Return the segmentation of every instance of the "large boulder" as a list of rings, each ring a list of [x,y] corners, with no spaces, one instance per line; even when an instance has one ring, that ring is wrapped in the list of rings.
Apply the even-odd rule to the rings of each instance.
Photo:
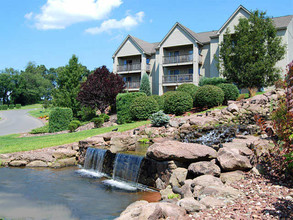
[[[203,161],[201,162],[191,163],[188,168],[188,175],[193,176],[191,177],[196,177],[202,175],[206,175],[206,174],[215,176],[219,177],[221,172],[220,168],[213,162],[211,161]]]
[[[236,182],[241,180],[244,179],[244,173],[242,171],[239,170],[230,172],[223,173],[222,172],[220,177],[222,182],[224,183],[228,183],[228,184]]]
[[[239,108],[238,107],[235,103],[233,103],[229,104],[229,106],[227,107],[227,111],[229,111],[231,113],[239,112]]]
[[[53,153],[52,157],[53,155],[53,158],[58,159],[68,158],[76,156],[77,152],[69,148],[62,148],[58,149],[55,149],[57,150]]]
[[[245,195],[240,191],[239,191],[232,187],[224,185],[220,186],[221,185],[209,185],[211,186],[207,186],[201,191],[200,198],[202,199],[207,196],[210,196],[225,200],[227,199],[229,200],[233,200],[239,198],[239,197]]]
[[[26,166],[27,162],[28,161],[22,160],[16,160],[9,162],[9,166],[16,167]]]
[[[219,162],[221,166],[224,171],[244,170],[251,169],[252,167],[251,162],[250,162],[254,154],[250,149],[245,146],[241,145],[240,146],[234,145],[236,146],[231,145],[231,146],[224,145],[224,147],[219,150],[218,153],[217,159]]]
[[[210,147],[203,145],[191,143],[184,143],[176,141],[165,141],[167,142],[160,143],[156,143],[149,147],[147,152],[147,156],[156,160],[162,161],[167,160],[173,160],[183,162],[195,162],[199,161],[210,160],[216,158],[216,151]]]
[[[205,186],[203,187],[212,186],[222,186],[224,185],[220,179],[220,178],[215,177],[211,175],[203,175],[198,177],[194,179],[193,178],[193,183],[196,185]]]
[[[181,186],[184,182],[186,179],[187,173],[187,169],[183,168],[178,168],[174,169],[171,175],[169,182],[173,187],[176,186]]]
[[[38,160],[34,161],[33,161],[27,164],[26,166],[29,167],[48,167],[48,164],[46,162]]]
[[[216,208],[220,208],[224,206],[225,205],[224,200],[219,199],[211,196],[207,196],[203,198],[200,201],[200,203],[204,205],[206,208],[210,208],[212,209]]]
[[[138,136],[134,136],[126,135],[122,134],[122,135],[115,136],[111,138],[110,145],[110,151],[113,153],[122,152],[120,151],[134,150],[138,142],[139,138]]]

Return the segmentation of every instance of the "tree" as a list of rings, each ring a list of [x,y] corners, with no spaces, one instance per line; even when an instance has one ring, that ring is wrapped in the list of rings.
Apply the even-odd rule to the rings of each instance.
[[[151,91],[149,78],[147,74],[145,73],[142,78],[139,91],[142,92],[146,93],[147,96],[151,96],[152,95]]]
[[[109,105],[114,105],[116,101],[117,94],[123,91],[125,87],[125,84],[123,80],[120,76],[110,72],[105,65],[101,67],[96,69],[93,73],[89,75],[87,79],[81,86],[80,91],[78,94],[77,100],[80,101],[83,106],[90,107],[93,109],[99,109],[103,113]]]
[[[1,71],[0,74],[0,102],[1,100],[3,104],[8,104],[10,100],[9,99],[10,96],[14,88],[14,83],[15,75],[19,75],[18,71],[17,71],[12,68],[6,68],[6,69]]]
[[[249,18],[240,18],[239,23],[235,28],[235,34],[230,34],[229,30],[225,33],[223,42],[220,45],[219,57],[215,57],[219,62],[218,68],[220,72],[228,81],[233,82],[240,88],[248,88],[251,94],[254,89],[272,85],[279,77],[280,69],[275,66],[278,61],[282,59],[285,53],[285,47],[281,42],[281,38],[277,36],[277,32],[273,24],[272,19],[266,16],[264,12],[260,12],[257,10],[252,12]]]
[[[75,117],[77,116],[77,112],[81,109],[80,104],[78,100],[76,99],[79,92],[81,83],[89,73],[86,67],[79,63],[77,58],[74,54],[70,60],[69,59],[69,64],[64,67],[60,67],[56,69],[57,75],[57,80],[56,78],[57,86],[53,93],[53,105],[60,107],[66,107],[71,108]]]

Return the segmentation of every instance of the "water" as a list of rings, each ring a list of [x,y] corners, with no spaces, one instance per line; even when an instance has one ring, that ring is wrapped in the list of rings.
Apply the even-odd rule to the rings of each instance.
[[[103,182],[107,184],[118,188],[123,188],[129,190],[134,190],[141,189],[142,185],[138,184],[138,180],[141,164],[143,157],[139,156],[124,154],[117,153],[115,160],[114,165],[112,180],[107,180]]]
[[[102,174],[103,168],[103,164],[105,155],[107,150],[104,149],[92,148],[89,147],[87,150],[85,159],[84,166],[85,169],[81,170],[80,172],[84,174],[89,174],[87,175],[98,177],[98,178],[104,176],[103,172]]]
[[[34,169],[0,168],[0,218],[13,219],[60,219],[64,220],[71,219],[84,219],[88,220],[95,219],[113,219],[119,215],[129,204],[150,194],[149,192],[134,192],[116,189],[103,184],[104,178],[92,178],[90,173],[77,172],[79,168],[49,169]]]

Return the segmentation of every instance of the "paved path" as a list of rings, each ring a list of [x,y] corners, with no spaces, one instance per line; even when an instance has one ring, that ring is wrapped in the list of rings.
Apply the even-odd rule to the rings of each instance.
[[[1,117],[0,124],[0,136],[5,135],[11,134],[28,132],[33,129],[44,125],[42,121],[35,118],[29,115],[27,112],[32,110],[33,109],[29,109],[25,110],[16,110],[0,111],[0,119]]]

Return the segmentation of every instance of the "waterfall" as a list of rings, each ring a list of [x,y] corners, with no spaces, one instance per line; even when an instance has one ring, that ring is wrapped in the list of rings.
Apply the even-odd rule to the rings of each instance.
[[[141,164],[143,157],[133,155],[123,154],[118,153],[116,156],[114,164],[113,175],[113,179],[116,180],[128,181],[137,185]]]
[[[103,149],[91,148],[89,147],[87,150],[84,164],[84,168],[87,169],[91,169],[99,172],[102,173],[103,169],[103,165],[105,154],[107,150]]]

